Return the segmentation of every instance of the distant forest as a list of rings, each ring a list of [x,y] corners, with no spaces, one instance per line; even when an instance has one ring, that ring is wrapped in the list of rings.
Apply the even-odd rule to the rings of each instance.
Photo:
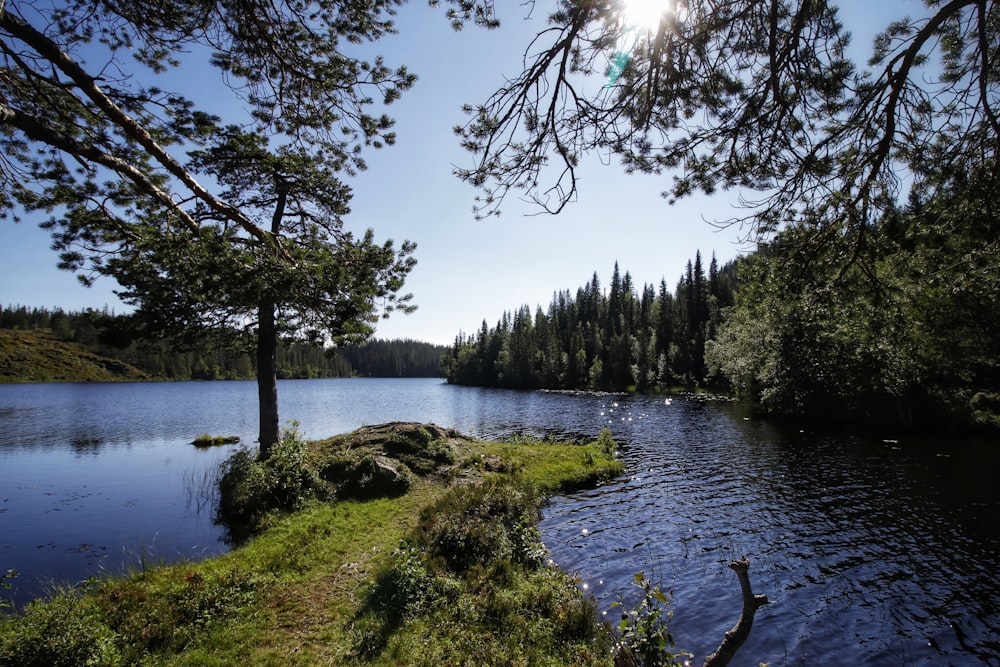
[[[719,266],[713,254],[706,270],[700,251],[688,265],[672,291],[664,278],[657,286],[647,284],[638,289],[627,271],[622,274],[616,262],[607,290],[602,285],[596,272],[587,284],[577,289],[575,295],[568,290],[556,292],[547,310],[538,307],[533,314],[528,305],[504,314],[493,328],[484,321],[480,331],[471,335],[459,334],[444,360],[444,373],[450,383],[485,387],[647,391],[668,388],[725,387],[724,378],[710,377],[706,359],[706,345],[715,338],[722,321],[723,310],[734,305],[738,260]]]
[[[177,380],[254,379],[253,358],[244,352],[204,345],[177,344],[168,340],[149,341],[130,338],[126,316],[90,309],[77,312],[14,305],[0,308],[0,329],[49,331],[56,339],[80,344],[89,351],[130,365],[157,379]],[[360,346],[352,346],[331,350],[304,343],[293,343],[279,347],[277,354],[278,377],[282,379],[365,376],[370,377],[441,377],[441,359],[448,347],[410,340],[374,340]]]

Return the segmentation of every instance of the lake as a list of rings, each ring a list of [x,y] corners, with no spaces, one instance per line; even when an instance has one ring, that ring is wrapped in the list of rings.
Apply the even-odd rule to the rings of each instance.
[[[399,420],[433,422],[479,437],[498,438],[518,433],[592,440],[607,425],[618,440],[627,475],[599,488],[552,500],[542,519],[542,535],[554,561],[576,575],[613,622],[612,601],[636,597],[629,581],[641,570],[672,592],[673,630],[678,645],[693,652],[698,665],[739,617],[739,585],[726,563],[747,556],[754,589],[772,601],[758,612],[752,635],[732,665],[980,665],[1000,665],[1000,440],[934,439],[889,432],[872,437],[791,430],[749,416],[737,404],[648,397],[492,390],[450,386],[437,379],[333,379],[278,382],[282,419],[296,420],[307,437],[322,438],[369,424]],[[235,435],[252,444],[257,428],[256,386],[251,382],[0,385],[0,570],[18,569],[11,593],[19,605],[50,590],[52,582],[71,583],[156,562],[201,558],[227,550],[223,533],[212,521],[214,473],[234,446],[200,449],[187,444],[200,434]]]

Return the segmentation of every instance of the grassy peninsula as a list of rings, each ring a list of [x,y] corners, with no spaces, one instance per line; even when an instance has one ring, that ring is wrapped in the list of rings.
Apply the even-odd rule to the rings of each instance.
[[[5,665],[486,665],[612,665],[610,630],[597,622],[593,603],[579,592],[570,576],[547,563],[536,527],[539,509],[547,495],[600,482],[621,473],[609,433],[585,446],[542,441],[483,442],[431,425],[393,424],[276,450],[276,461],[260,463],[248,455],[228,463],[226,474],[223,495],[252,518],[253,536],[230,553],[207,561],[144,568],[127,577],[92,581],[82,590],[64,590],[0,621],[0,664]],[[263,488],[271,500],[292,490],[273,508],[260,505]],[[248,511],[247,501],[258,503],[257,511]]]

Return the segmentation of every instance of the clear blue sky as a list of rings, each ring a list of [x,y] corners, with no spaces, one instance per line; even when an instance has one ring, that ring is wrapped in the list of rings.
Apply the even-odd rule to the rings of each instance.
[[[526,10],[518,3],[497,2],[507,8],[502,29],[490,31],[469,27],[458,33],[452,31],[441,9],[430,9],[420,0],[413,0],[399,12],[399,32],[377,46],[389,65],[405,64],[420,77],[415,87],[387,110],[397,120],[398,145],[368,154],[369,170],[351,181],[355,194],[345,226],[358,231],[373,227],[377,238],[416,241],[418,263],[406,284],[419,308],[412,316],[396,315],[378,325],[378,338],[410,338],[448,345],[460,331],[476,332],[484,319],[492,326],[504,312],[523,305],[547,307],[555,291],[580,287],[596,271],[606,285],[615,262],[630,273],[637,287],[665,279],[671,288],[698,249],[707,260],[714,251],[720,264],[752,248],[740,242],[745,230],[731,228],[720,231],[704,220],[733,217],[735,193],[693,197],[672,206],[659,196],[670,176],[626,175],[616,162],[606,165],[591,159],[581,171],[580,197],[557,216],[546,215],[510,196],[501,217],[476,222],[471,211],[476,191],[452,175],[453,165],[470,166],[470,156],[460,148],[451,128],[464,121],[461,104],[482,102],[504,79],[521,71],[521,55],[529,39],[543,26],[547,4],[540,0],[530,21],[521,20]],[[113,293],[116,285],[106,278],[90,289],[81,287],[72,273],[58,271],[48,236],[30,222],[0,221],[0,303],[80,310],[86,307],[124,309]],[[873,34],[892,18],[924,12],[919,0],[842,1],[842,20],[855,36],[855,46],[867,53]],[[206,65],[178,73],[188,80],[214,81],[215,71]]]

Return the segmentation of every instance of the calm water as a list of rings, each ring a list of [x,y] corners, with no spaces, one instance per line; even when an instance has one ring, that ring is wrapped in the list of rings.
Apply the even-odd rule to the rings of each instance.
[[[753,586],[772,601],[758,613],[752,634],[733,665],[815,665],[1000,665],[1000,442],[917,441],[891,432],[869,439],[780,430],[741,414],[737,405],[651,398],[496,391],[448,386],[437,380],[310,380],[279,384],[282,418],[298,420],[307,437],[325,437],[367,424],[396,420],[428,421],[487,438],[519,433],[591,439],[607,424],[619,440],[628,475],[598,489],[554,500],[542,520],[543,535],[555,561],[578,576],[606,612],[618,595],[632,596],[628,581],[641,569],[673,591],[674,633],[679,645],[695,653],[698,665],[736,621],[740,603],[736,579],[725,563],[734,558],[750,557]],[[19,569],[13,592],[19,604],[46,591],[52,580],[69,583],[139,565],[140,560],[196,558],[226,550],[222,533],[212,522],[211,476],[233,447],[199,450],[187,444],[199,434],[238,435],[252,443],[256,430],[256,392],[253,382],[0,386],[0,570]]]

